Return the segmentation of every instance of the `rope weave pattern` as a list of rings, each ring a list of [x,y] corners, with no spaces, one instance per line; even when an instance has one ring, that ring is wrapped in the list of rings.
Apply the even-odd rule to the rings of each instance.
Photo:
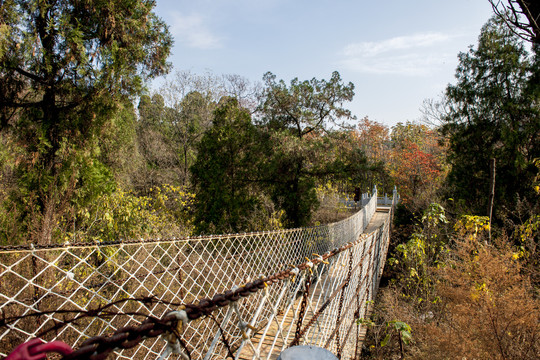
[[[46,340],[58,339],[73,345],[76,351],[65,359],[104,359],[114,351],[114,359],[161,359],[176,341],[182,345],[173,352],[190,359],[221,359],[232,356],[238,359],[267,359],[285,349],[298,333],[300,344],[312,344],[335,350],[344,358],[354,358],[356,341],[351,330],[366,312],[366,302],[375,296],[386,254],[392,211],[380,229],[370,234],[362,234],[376,210],[376,190],[363,209],[341,222],[323,226],[279,231],[192,238],[143,241],[122,241],[111,243],[0,247],[0,356],[7,356],[15,346],[39,335]],[[311,280],[301,329],[296,329],[305,283],[308,276]],[[170,311],[185,310],[187,323],[182,326]],[[76,318],[61,309],[84,312],[94,315]],[[132,301],[128,299],[151,299],[155,301]],[[336,333],[343,334],[336,343]],[[105,306],[108,311],[95,312]]]

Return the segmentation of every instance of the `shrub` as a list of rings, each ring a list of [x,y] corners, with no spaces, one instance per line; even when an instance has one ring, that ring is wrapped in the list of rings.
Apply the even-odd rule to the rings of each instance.
[[[434,284],[432,300],[419,303],[417,297],[404,296],[401,282],[380,291],[373,319],[375,323],[382,324],[398,319],[410,325],[415,338],[405,350],[409,359],[537,359],[540,353],[540,302],[526,272],[522,271],[522,261],[508,239],[504,238],[495,239],[492,245],[483,241],[486,226],[481,219],[468,217],[459,222],[456,229],[458,235],[438,268],[431,268],[430,281]],[[371,333],[366,344],[374,358],[395,358],[399,353],[396,346],[381,347],[381,334]]]

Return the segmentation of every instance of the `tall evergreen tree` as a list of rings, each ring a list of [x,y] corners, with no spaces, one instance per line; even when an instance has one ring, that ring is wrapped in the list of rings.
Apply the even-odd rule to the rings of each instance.
[[[286,212],[287,226],[297,227],[305,225],[309,222],[312,210],[318,205],[315,190],[315,179],[343,172],[345,168],[354,163],[365,164],[365,157],[361,160],[355,159],[345,165],[344,158],[335,157],[335,163],[330,156],[319,162],[315,161],[327,148],[333,134],[332,127],[343,126],[345,121],[354,119],[349,110],[343,107],[344,102],[351,101],[354,95],[354,87],[352,83],[344,84],[338,72],[334,72],[330,80],[320,80],[316,79],[300,81],[296,78],[287,86],[283,80],[276,82],[276,76],[271,73],[265,74],[264,100],[260,108],[260,123],[272,136],[274,145],[266,163],[267,168],[265,180],[271,188],[271,196],[275,204]]]
[[[105,182],[103,168],[96,159],[99,152],[98,139],[102,126],[112,116],[119,99],[140,94],[145,80],[167,72],[168,66],[166,60],[172,44],[172,39],[167,27],[152,11],[156,3],[152,0],[116,0],[106,1],[84,0],[5,0],[0,9],[0,130],[22,145],[27,156],[19,162],[18,168],[21,193],[17,196],[21,202],[28,202],[30,198],[36,199],[34,204],[24,206],[33,210],[40,222],[36,241],[50,242],[55,215],[62,205],[71,202],[78,190],[92,181]],[[83,173],[93,174],[90,178],[83,179]]]
[[[253,191],[253,185],[258,173],[258,165],[261,159],[258,144],[258,133],[251,121],[251,116],[248,110],[239,106],[238,102],[235,98],[224,97],[221,101],[214,113],[212,127],[205,132],[197,148],[198,154],[197,160],[190,169],[192,176],[192,181],[196,191],[196,202],[195,225],[197,233],[222,233],[235,232],[258,229],[248,229],[248,221],[258,204],[257,196]]]
[[[477,47],[459,55],[459,64],[456,72],[457,84],[447,86],[448,111],[442,129],[443,134],[449,137],[449,153],[448,158],[452,167],[448,178],[452,195],[463,202],[471,211],[483,215],[487,213],[490,178],[490,159],[496,158],[496,186],[495,199],[496,209],[513,208],[518,197],[533,199],[530,186],[536,172],[533,161],[540,156],[540,114],[537,79],[538,67],[538,59],[531,58],[524,45],[499,19],[493,18],[482,28]]]

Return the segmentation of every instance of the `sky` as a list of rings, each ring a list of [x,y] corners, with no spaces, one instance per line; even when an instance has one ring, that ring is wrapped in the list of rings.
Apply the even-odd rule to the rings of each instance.
[[[400,122],[421,120],[421,106],[425,99],[436,99],[454,79],[458,53],[467,51],[470,45],[476,45],[480,29],[493,14],[488,0],[388,0],[382,1],[348,0],[158,0],[155,11],[169,26],[174,39],[174,46],[169,60],[173,65],[172,72],[188,70],[198,75],[206,73],[239,75],[253,82],[262,82],[263,75],[269,71],[289,84],[290,80],[329,79],[333,71],[338,71],[345,83],[352,82],[355,86],[355,96],[352,102],[343,104],[359,119],[366,116],[390,127]],[[152,86],[157,89],[162,79],[156,79]]]

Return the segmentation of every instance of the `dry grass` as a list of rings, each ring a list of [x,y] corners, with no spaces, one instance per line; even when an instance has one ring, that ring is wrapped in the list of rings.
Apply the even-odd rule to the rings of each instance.
[[[505,238],[494,245],[486,245],[474,239],[458,240],[445,261],[445,265],[431,271],[434,280],[433,299],[406,298],[397,286],[382,289],[377,303],[374,320],[377,325],[371,330],[367,345],[369,358],[387,359],[400,358],[399,348],[395,339],[383,348],[379,346],[386,330],[381,324],[394,320],[404,321],[412,327],[413,342],[405,348],[406,359],[540,359],[540,302],[528,277],[522,270],[520,262]]]

